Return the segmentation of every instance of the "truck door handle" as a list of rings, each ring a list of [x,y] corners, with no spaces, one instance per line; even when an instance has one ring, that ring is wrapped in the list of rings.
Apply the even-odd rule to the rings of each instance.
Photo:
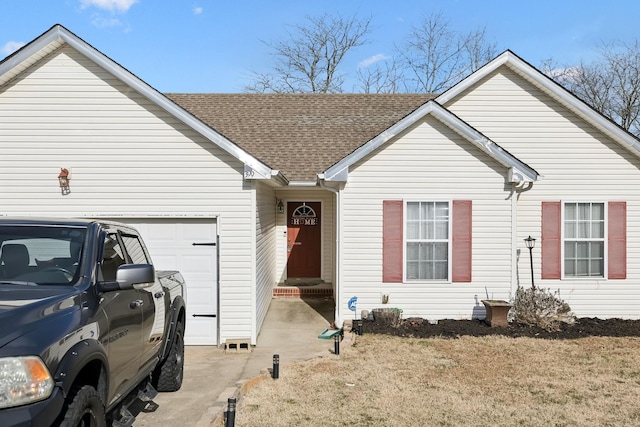
[[[143,306],[143,301],[141,300],[135,300],[130,303],[130,308],[133,309],[139,308]]]

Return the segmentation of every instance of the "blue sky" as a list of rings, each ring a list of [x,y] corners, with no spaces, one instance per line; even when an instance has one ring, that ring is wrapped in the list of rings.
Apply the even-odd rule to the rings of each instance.
[[[261,40],[268,41],[281,37],[287,25],[305,23],[305,16],[318,16],[324,13],[366,17],[371,16],[374,32],[369,36],[371,43],[352,51],[346,64],[348,72],[355,71],[358,65],[377,55],[392,56],[393,45],[401,41],[425,14],[439,12],[449,20],[451,28],[464,32],[486,26],[488,40],[497,44],[499,52],[509,48],[536,67],[550,57],[559,65],[570,66],[594,57],[598,43],[617,40],[630,43],[640,39],[640,2],[612,0],[606,2],[562,0],[549,1],[491,0],[253,0],[2,0],[0,16],[0,59],[35,38],[55,24],[62,25],[157,89],[162,92],[240,92],[249,81],[251,70],[268,71],[271,61],[268,49]]]

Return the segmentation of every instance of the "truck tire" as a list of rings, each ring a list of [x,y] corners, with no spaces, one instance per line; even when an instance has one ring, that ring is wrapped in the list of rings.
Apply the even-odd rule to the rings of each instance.
[[[105,411],[103,403],[97,391],[91,386],[86,385],[76,390],[69,396],[70,402],[66,409],[63,420],[60,425],[62,427],[106,427]]]
[[[180,390],[183,380],[184,358],[184,326],[182,322],[178,322],[176,330],[175,338],[171,346],[168,356],[156,370],[156,380],[154,385],[158,391],[165,392],[170,392]]]

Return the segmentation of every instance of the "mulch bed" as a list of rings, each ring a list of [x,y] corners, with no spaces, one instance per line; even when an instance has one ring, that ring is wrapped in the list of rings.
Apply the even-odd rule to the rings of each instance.
[[[525,337],[555,339],[571,339],[596,336],[609,337],[640,337],[640,320],[607,319],[589,318],[578,318],[574,324],[563,324],[558,331],[547,331],[541,328],[512,323],[507,328],[491,327],[481,320],[441,320],[435,325],[421,319],[404,319],[399,327],[394,327],[388,322],[373,321],[363,320],[363,334],[384,334],[404,337],[427,338],[433,337],[456,338],[463,336],[480,336],[499,335],[511,337]]]

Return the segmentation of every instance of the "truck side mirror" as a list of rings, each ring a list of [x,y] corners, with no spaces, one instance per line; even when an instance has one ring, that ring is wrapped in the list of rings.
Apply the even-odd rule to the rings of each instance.
[[[115,281],[106,281],[98,283],[98,288],[100,292],[106,292],[131,289],[137,284],[146,283],[151,283],[155,281],[155,270],[152,264],[125,264],[118,267]]]

